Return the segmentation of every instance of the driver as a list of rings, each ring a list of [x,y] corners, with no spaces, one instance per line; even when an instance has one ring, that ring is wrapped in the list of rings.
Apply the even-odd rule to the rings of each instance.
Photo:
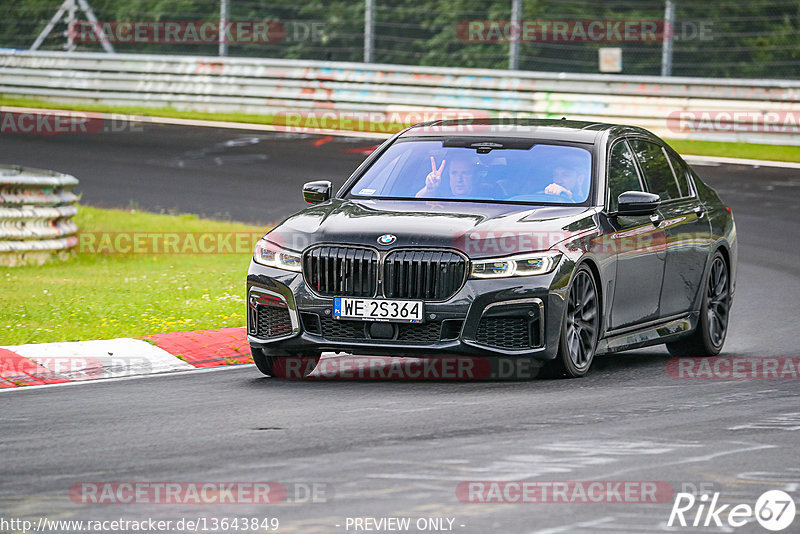
[[[587,198],[588,192],[586,189],[588,184],[588,176],[576,170],[576,166],[560,164],[553,169],[553,182],[544,189],[544,193],[548,195],[561,196],[574,202],[582,202]]]
[[[477,189],[476,173],[479,163],[477,158],[461,155],[455,157],[451,162],[448,168],[448,178],[449,192],[442,187],[441,179],[446,162],[444,158],[438,168],[434,156],[430,157],[432,171],[426,176],[425,186],[416,193],[416,198],[437,197],[449,197],[464,198],[475,197],[478,193]]]

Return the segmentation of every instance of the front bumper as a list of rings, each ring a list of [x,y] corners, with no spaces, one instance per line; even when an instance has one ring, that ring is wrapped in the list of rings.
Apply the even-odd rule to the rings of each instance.
[[[308,289],[302,274],[263,266],[251,261],[247,279],[248,311],[248,341],[252,347],[274,352],[296,354],[320,353],[326,351],[403,357],[432,357],[456,355],[481,356],[525,356],[540,359],[552,359],[556,356],[564,307],[564,296],[569,277],[569,267],[561,265],[551,274],[516,278],[468,280],[453,297],[443,302],[425,302],[425,323],[418,325],[395,325],[393,339],[382,339],[370,337],[370,322],[341,321],[332,318],[333,299],[316,295]],[[273,322],[282,317],[282,322]]]

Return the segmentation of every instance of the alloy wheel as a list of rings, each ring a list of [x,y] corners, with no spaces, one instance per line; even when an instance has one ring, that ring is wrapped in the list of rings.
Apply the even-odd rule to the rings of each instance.
[[[707,290],[707,303],[706,310],[708,322],[708,332],[710,339],[714,346],[719,346],[724,340],[728,322],[729,302],[729,288],[727,268],[724,261],[721,257],[716,257],[712,265]]]
[[[587,271],[581,270],[576,275],[568,298],[566,320],[566,338],[570,358],[575,366],[580,369],[584,368],[590,364],[594,351],[594,346],[599,324],[597,294],[592,277]]]

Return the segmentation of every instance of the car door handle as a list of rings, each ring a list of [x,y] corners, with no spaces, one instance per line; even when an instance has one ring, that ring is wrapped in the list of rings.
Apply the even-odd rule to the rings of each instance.
[[[697,217],[697,219],[701,219],[703,218],[705,214],[705,210],[701,207],[700,206],[696,206],[692,211]]]
[[[663,219],[659,214],[653,213],[655,214],[650,215],[649,219],[650,219],[654,226],[658,227],[663,220]]]

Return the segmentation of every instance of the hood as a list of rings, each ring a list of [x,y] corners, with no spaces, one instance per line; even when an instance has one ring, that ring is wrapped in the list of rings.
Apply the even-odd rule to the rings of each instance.
[[[311,206],[286,219],[266,236],[269,240],[293,250],[299,251],[318,243],[351,244],[365,245],[381,250],[410,247],[445,247],[458,249],[471,257],[493,257],[525,252],[547,250],[557,243],[573,235],[596,227],[594,208],[582,206],[541,206],[468,202],[409,201],[333,199],[324,203]],[[387,234],[397,237],[390,245],[380,245],[377,238]]]

